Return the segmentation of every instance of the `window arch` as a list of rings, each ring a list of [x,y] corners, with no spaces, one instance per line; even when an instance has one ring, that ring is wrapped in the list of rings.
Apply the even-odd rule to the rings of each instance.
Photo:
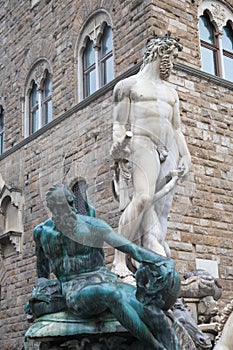
[[[100,59],[99,57],[101,68],[100,66],[101,74],[101,85],[104,85],[111,81],[114,77],[113,66],[113,56],[112,52],[113,52],[112,31],[111,27],[106,25],[104,29],[102,39],[100,43]]]
[[[81,31],[76,50],[77,54],[78,70],[78,100],[81,101],[82,99],[87,97],[104,85],[111,81],[114,77],[113,47],[112,26],[111,19],[107,12],[103,11],[98,11],[91,16],[85,23]]]
[[[207,72],[215,75],[219,75],[219,65],[217,64],[218,56],[218,49],[219,51],[218,43],[217,39],[215,35],[215,29],[212,23],[211,22],[207,12],[206,12],[201,16],[199,18],[199,26],[201,46],[202,69]]]
[[[7,243],[8,248],[5,249],[8,251],[9,245],[8,243],[10,243],[14,246],[10,248],[11,253],[15,251],[20,252],[22,251],[22,241],[23,225],[22,220],[23,202],[23,198],[20,189],[18,189],[14,186],[10,186],[6,185],[3,180],[0,196],[0,213],[1,211],[0,220],[0,225],[1,229],[0,236],[0,250],[5,244],[2,245],[3,242]]]
[[[230,81],[233,81],[233,13],[224,5],[219,1],[203,0],[199,8],[199,29],[201,53],[202,70],[208,73],[221,77]]]
[[[17,208],[13,206],[10,196],[6,196],[2,201],[1,206],[2,211],[4,215],[4,231],[7,232],[13,230],[15,230],[15,227],[17,227],[17,217],[18,213]]]
[[[24,120],[25,128],[25,137],[26,137],[35,132],[48,123],[52,120],[52,78],[51,69],[49,63],[45,60],[39,60],[33,67],[30,72],[27,79],[26,89],[25,96],[25,122]]]

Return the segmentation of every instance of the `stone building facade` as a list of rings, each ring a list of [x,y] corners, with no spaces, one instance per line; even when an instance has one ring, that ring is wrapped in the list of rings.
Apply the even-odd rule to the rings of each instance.
[[[0,105],[1,109],[0,136],[3,141],[0,159],[0,206],[0,277],[1,309],[0,348],[6,350],[18,350],[22,348],[24,334],[29,325],[23,308],[36,282],[34,243],[32,237],[33,227],[47,218],[49,214],[44,204],[44,194],[53,182],[62,181],[70,186],[83,179],[88,185],[88,195],[97,210],[97,215],[116,228],[119,217],[117,203],[112,197],[111,182],[113,173],[112,162],[109,152],[112,140],[112,90],[117,81],[136,72],[139,68],[147,39],[155,32],[161,35],[170,31],[172,35],[179,38],[184,48],[169,80],[179,94],[182,126],[192,157],[192,170],[189,178],[178,185],[169,219],[168,240],[177,268],[181,273],[195,269],[201,261],[216,273],[223,288],[222,302],[230,301],[233,296],[233,137],[233,79],[224,79],[221,68],[215,75],[203,70],[198,20],[206,9],[217,36],[221,38],[223,26],[227,24],[231,36],[233,24],[233,6],[231,0],[172,0],[168,1],[152,0],[89,0],[85,1],[77,0],[0,0]],[[103,33],[103,23],[112,29],[112,51],[114,76],[85,97],[83,81],[85,70],[82,66],[82,58],[88,35],[95,40],[95,54],[100,48],[99,39]],[[38,88],[39,109],[33,114],[30,98],[34,87],[32,81]],[[52,96],[44,94],[43,86],[46,82],[47,73],[52,84]],[[111,264],[113,251],[106,247],[106,261]],[[43,120],[43,105],[49,108],[48,118]],[[35,126],[30,126],[30,115],[38,117]]]

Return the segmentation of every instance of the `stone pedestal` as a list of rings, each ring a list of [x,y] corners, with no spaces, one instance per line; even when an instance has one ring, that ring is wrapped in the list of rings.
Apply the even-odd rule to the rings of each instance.
[[[24,350],[66,350],[70,349],[75,350],[153,350],[146,344],[144,344],[134,337],[109,313],[104,314],[94,319],[80,319],[69,313],[63,312],[62,312],[41,316],[40,318],[36,319],[28,330],[25,335]],[[191,339],[187,333],[179,323],[177,320],[173,321],[169,318],[180,342],[182,350],[194,350],[196,349]]]
[[[77,350],[106,350],[110,349],[125,350],[129,349],[140,350],[150,350],[149,345],[144,345],[134,337],[110,314],[105,314],[97,318],[85,320],[83,319],[79,319],[71,314],[61,312],[56,314],[46,315],[36,319],[25,335],[24,349],[27,350],[66,350],[70,349]]]

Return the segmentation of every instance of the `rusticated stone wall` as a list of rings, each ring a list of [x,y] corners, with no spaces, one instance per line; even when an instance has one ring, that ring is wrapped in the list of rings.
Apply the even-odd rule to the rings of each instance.
[[[116,78],[140,62],[145,44],[153,30],[161,34],[171,29],[172,34],[179,37],[184,47],[170,81],[179,93],[182,126],[192,157],[192,171],[188,179],[177,187],[172,210],[169,217],[168,240],[177,268],[181,272],[195,269],[195,258],[218,261],[220,282],[223,286],[223,303],[233,298],[233,249],[232,245],[233,223],[232,217],[233,209],[233,114],[232,109],[233,85],[220,79],[213,79],[199,71],[201,65],[198,39],[197,16],[198,1],[193,4],[189,0],[157,1],[107,1],[41,0],[32,8],[29,1],[0,1],[0,46],[0,103],[5,109],[5,152],[0,158],[0,172],[6,185],[20,188],[23,200],[22,212],[23,230],[21,251],[17,252],[9,240],[1,240],[0,267],[1,305],[0,350],[18,350],[22,348],[23,337],[28,324],[23,308],[36,281],[34,244],[32,240],[32,228],[49,215],[44,205],[44,193],[54,181],[63,181],[69,184],[76,179],[85,178],[89,185],[88,194],[97,211],[97,215],[117,229],[118,218],[117,203],[113,200],[111,190],[112,162],[108,152],[111,146],[112,116],[112,90],[114,82],[77,106],[76,86],[77,78],[75,49],[79,32],[86,18],[100,7],[109,12],[113,23],[113,31]],[[23,138],[23,115],[22,106],[26,76],[34,61],[45,56],[53,65],[53,112],[55,120],[28,139]],[[107,263],[111,264],[113,251],[107,247]]]
[[[233,130],[232,123],[232,90],[212,84],[207,80],[178,72],[174,79],[180,99],[180,108],[184,132],[192,157],[192,172],[186,182],[178,188],[174,200],[174,205],[170,217],[169,231],[171,239],[170,245],[175,251],[173,255],[181,271],[195,269],[193,262],[196,257],[210,260],[216,260],[219,264],[219,274],[227,296],[232,299],[232,278],[233,274],[232,261],[232,203],[233,175],[232,158],[233,154],[232,147],[232,134]]]
[[[195,67],[200,67],[200,59],[198,33],[197,5],[192,3],[188,0],[174,0],[169,2],[145,0],[121,1],[103,0],[77,1],[69,0],[65,1],[44,0],[36,1],[13,0],[5,1],[1,0],[1,7],[1,50],[0,55],[1,69],[0,92],[0,102],[3,106],[7,115],[7,128],[5,134],[5,149],[11,148],[23,138],[23,102],[27,75],[34,62],[39,58],[46,57],[50,62],[52,67],[53,81],[53,108],[54,116],[58,116],[76,104],[77,100],[77,44],[80,31],[87,18],[100,8],[106,10],[112,19],[113,27],[114,55],[115,63],[115,77],[141,61],[146,42],[154,31],[158,34],[164,34],[169,30],[182,41],[184,48],[179,60]],[[34,7],[29,4],[37,3]]]

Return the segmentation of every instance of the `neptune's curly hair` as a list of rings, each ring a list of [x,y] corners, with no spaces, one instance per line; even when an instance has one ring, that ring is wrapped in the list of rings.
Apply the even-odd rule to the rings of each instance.
[[[161,77],[165,78],[164,79],[168,77],[167,67],[168,68],[170,68],[169,58],[172,54],[176,48],[178,51],[182,51],[183,47],[179,42],[179,39],[173,38],[169,35],[171,34],[169,33],[164,36],[160,36],[156,35],[148,40],[147,43],[144,54],[143,59],[143,63],[140,69],[142,70],[147,64],[154,61],[159,57],[161,58],[160,68],[161,72]]]

